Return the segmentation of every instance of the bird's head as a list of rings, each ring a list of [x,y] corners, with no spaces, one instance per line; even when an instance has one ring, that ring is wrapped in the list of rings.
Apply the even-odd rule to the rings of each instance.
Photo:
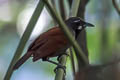
[[[82,20],[81,18],[77,17],[70,17],[70,18],[65,21],[65,22],[69,28],[70,28],[74,31],[76,36],[85,28],[88,26],[89,27],[94,27],[94,25],[90,23],[88,23]]]

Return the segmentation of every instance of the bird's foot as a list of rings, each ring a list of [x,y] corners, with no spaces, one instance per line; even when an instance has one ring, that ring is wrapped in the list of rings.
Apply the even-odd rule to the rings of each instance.
[[[47,61],[53,64],[57,65],[57,66],[54,70],[55,74],[59,68],[60,70],[60,68],[63,69],[65,75],[66,73],[66,67],[58,63],[51,60],[48,59],[50,58],[44,58],[41,60],[46,61]]]

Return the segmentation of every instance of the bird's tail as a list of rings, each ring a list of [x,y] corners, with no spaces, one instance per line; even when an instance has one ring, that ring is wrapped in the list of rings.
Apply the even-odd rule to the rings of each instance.
[[[30,56],[31,58],[32,52],[27,52],[26,54],[17,61],[13,67],[13,70],[15,70],[19,68],[26,60],[27,62],[27,60]]]

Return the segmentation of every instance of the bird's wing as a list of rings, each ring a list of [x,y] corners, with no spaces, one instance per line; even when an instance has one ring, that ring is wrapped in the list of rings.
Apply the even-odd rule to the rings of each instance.
[[[33,58],[34,56],[33,61],[35,61],[41,58],[50,57],[59,56],[60,55],[59,51],[63,49],[64,49],[64,47],[69,43],[65,40],[67,39],[62,36],[56,34],[56,36],[52,36],[48,38],[51,38],[48,40],[39,47],[38,48],[35,52],[34,54],[33,52]],[[58,52],[58,53],[57,54],[57,52]]]
[[[61,28],[55,27],[51,29],[46,32],[45,32],[38,37],[33,43],[29,46],[28,51],[35,50],[39,47],[44,43],[47,41],[48,37],[60,32],[60,29]],[[60,33],[60,34],[61,34],[62,33]]]
[[[41,35],[34,41],[29,50],[31,51],[32,49],[34,51],[33,56],[33,61],[35,61],[41,58],[48,57],[58,56],[59,54],[59,51],[63,49],[61,48],[64,48],[68,43],[68,42],[65,36],[64,35],[64,34],[61,30],[61,29],[57,27],[58,28],[54,28]],[[57,51],[58,53],[56,53]]]

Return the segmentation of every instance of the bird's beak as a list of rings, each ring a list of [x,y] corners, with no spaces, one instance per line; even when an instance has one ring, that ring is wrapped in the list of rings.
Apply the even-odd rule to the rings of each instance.
[[[90,27],[94,27],[94,25],[90,23],[87,23],[87,22],[83,25],[83,26],[87,27],[86,26]]]

